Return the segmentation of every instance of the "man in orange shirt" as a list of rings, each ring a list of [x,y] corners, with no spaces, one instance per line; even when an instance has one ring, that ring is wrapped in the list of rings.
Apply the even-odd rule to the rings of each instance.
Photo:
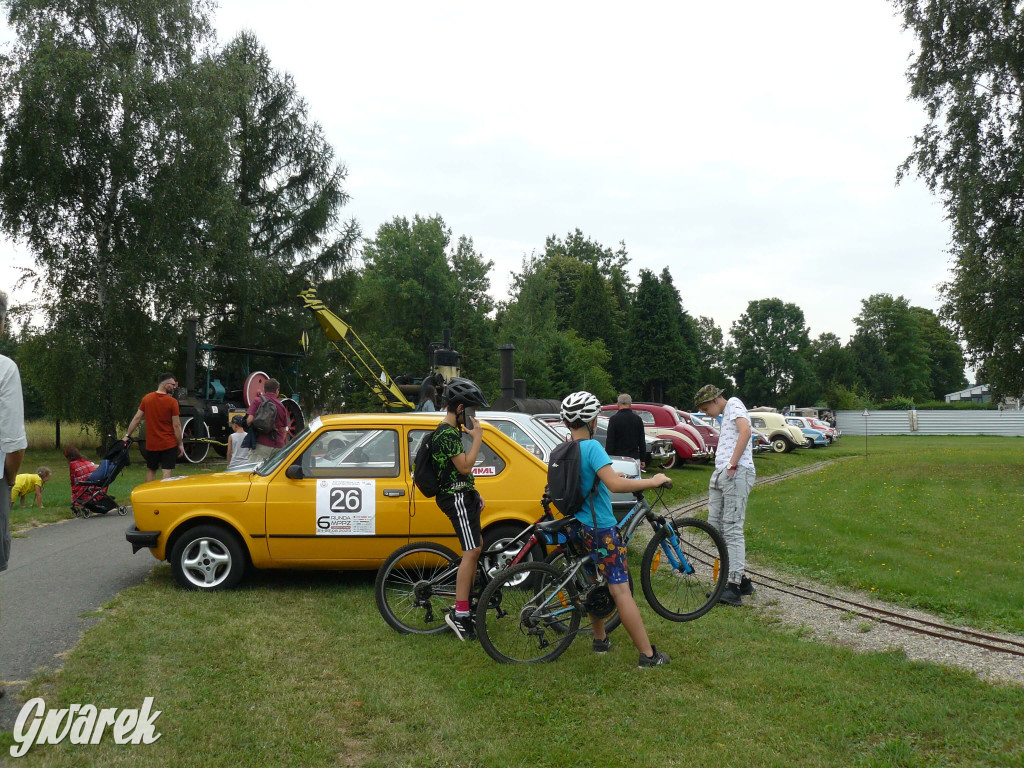
[[[157,467],[161,467],[163,479],[169,478],[175,466],[177,457],[184,456],[184,449],[179,404],[173,394],[178,385],[174,373],[166,372],[159,377],[157,389],[143,397],[138,410],[131,422],[124,437],[126,442],[144,418],[146,422],[146,461],[147,467],[146,482],[155,480]]]

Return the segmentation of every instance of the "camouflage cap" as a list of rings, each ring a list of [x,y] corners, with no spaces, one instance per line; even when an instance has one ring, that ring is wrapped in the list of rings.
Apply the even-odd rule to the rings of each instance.
[[[694,400],[694,406],[698,407],[704,403],[714,400],[722,394],[724,390],[716,387],[712,384],[708,384],[701,388],[697,393]]]

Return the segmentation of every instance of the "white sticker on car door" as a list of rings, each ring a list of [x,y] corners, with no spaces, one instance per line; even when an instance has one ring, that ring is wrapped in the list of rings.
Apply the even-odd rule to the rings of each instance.
[[[316,534],[328,536],[364,535],[375,535],[375,479],[321,479],[317,481],[316,502]]]

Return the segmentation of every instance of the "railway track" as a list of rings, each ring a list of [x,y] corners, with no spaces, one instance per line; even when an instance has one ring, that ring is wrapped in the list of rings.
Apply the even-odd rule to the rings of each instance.
[[[768,589],[848,615],[853,615],[909,632],[959,644],[972,646],[997,653],[1024,658],[1024,638],[1018,639],[1003,637],[928,619],[918,618],[896,610],[892,606],[880,607],[856,600],[836,596],[814,588],[797,584],[747,567],[746,572],[759,588]],[[767,485],[819,470],[830,462],[822,462],[767,478],[757,480],[755,485]],[[670,517],[687,516],[707,508],[708,498],[704,497],[669,509]]]

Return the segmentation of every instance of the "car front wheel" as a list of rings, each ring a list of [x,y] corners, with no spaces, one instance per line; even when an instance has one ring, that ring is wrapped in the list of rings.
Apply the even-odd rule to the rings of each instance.
[[[483,553],[499,545],[504,545],[512,541],[527,526],[520,524],[504,524],[489,529],[483,533]],[[483,554],[485,568],[490,578],[494,578],[497,573],[505,568],[509,567],[522,548],[522,545],[490,556]],[[546,554],[544,547],[535,543],[522,561],[544,561]]]
[[[202,525],[187,531],[177,540],[172,549],[170,560],[173,575],[178,584],[185,589],[210,591],[234,588],[238,584],[246,570],[246,557],[235,535],[224,527],[217,525]]]

